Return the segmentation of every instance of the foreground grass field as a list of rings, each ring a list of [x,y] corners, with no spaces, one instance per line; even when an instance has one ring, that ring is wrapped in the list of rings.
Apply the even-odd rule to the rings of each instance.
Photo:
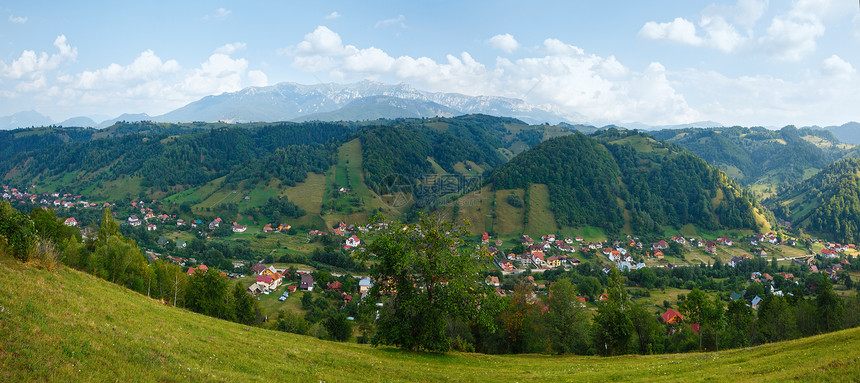
[[[860,375],[860,328],[816,337],[747,349],[710,353],[650,356],[594,357],[522,355],[506,356],[454,353],[443,355],[400,351],[395,349],[321,341],[313,338],[243,326],[176,309],[83,273],[63,268],[50,273],[0,255],[0,381],[9,382],[47,380],[52,381],[269,381],[437,381],[528,382],[589,381],[856,381]]]

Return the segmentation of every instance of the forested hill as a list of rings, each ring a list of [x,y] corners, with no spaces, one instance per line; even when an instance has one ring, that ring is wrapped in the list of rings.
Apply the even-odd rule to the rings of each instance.
[[[778,217],[789,220],[793,225],[826,235],[838,241],[853,242],[860,241],[860,159],[850,158],[831,164],[814,176],[801,183],[790,188],[776,197],[765,201]]]
[[[204,130],[185,130],[174,126],[161,129],[147,129],[149,123],[134,123],[126,134],[118,134],[105,138],[105,132],[90,129],[82,130],[58,130],[43,133],[29,151],[9,152],[0,162],[0,173],[7,182],[20,184],[39,183],[58,183],[66,190],[81,191],[101,182],[112,182],[124,177],[140,178],[140,188],[133,194],[167,193],[202,184],[238,169],[253,169],[256,161],[265,161],[272,156],[280,156],[279,150],[290,147],[291,162],[281,165],[291,167],[290,176],[282,181],[294,183],[303,180],[308,171],[323,171],[331,161],[334,141],[353,130],[344,124],[314,122],[301,124],[287,123],[274,124],[257,127],[223,127]],[[14,131],[7,138],[10,145],[16,146],[29,138],[28,131]],[[283,175],[288,173],[272,169],[272,173]],[[74,137],[67,142],[62,138],[67,135]],[[253,172],[242,171],[246,176],[253,176]]]
[[[818,129],[799,129],[789,126],[775,131],[759,128],[747,128],[739,127],[706,129],[696,128],[657,131],[651,133],[656,139],[676,143],[695,153],[711,164],[720,168],[733,178],[763,195],[770,195],[782,187],[802,181],[834,161],[844,157],[853,146],[839,142],[830,131]]]
[[[661,232],[664,226],[680,227],[688,223],[711,230],[727,227],[758,229],[754,198],[750,194],[720,171],[693,154],[676,145],[658,142],[643,133],[610,129],[588,137],[580,133],[547,141],[536,146],[496,170],[491,177],[495,189],[510,189],[525,188],[531,184],[544,184],[548,186],[551,209],[559,226],[578,227],[589,225],[618,231],[625,227],[635,233]]]

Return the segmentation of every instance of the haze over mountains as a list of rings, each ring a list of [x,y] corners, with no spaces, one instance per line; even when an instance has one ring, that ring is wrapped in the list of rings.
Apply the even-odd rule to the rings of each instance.
[[[461,94],[423,91],[403,83],[394,85],[366,80],[349,84],[332,83],[308,85],[286,82],[264,87],[249,87],[239,91],[208,96],[162,115],[152,116],[145,113],[125,113],[117,117],[98,122],[89,117],[82,116],[56,121],[33,110],[19,112],[9,116],[0,117],[0,130],[55,124],[60,125],[104,128],[119,121],[190,122],[196,121],[237,123],[244,122],[309,121],[354,121],[384,119],[433,117],[449,117],[467,114],[484,114],[502,117],[513,117],[531,124],[549,123],[554,124],[562,123],[615,126],[620,128],[648,130],[725,127],[720,122],[703,121],[674,125],[650,125],[638,122],[598,124],[575,112],[564,113],[546,106],[531,105],[520,99],[491,96],[470,96]],[[860,123],[850,122],[840,126],[831,126],[820,128],[831,131],[843,142],[860,144]]]

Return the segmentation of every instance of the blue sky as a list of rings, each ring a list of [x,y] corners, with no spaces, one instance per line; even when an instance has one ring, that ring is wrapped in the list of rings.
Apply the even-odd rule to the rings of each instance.
[[[321,82],[352,82],[364,79],[409,84],[421,90],[514,97],[570,117],[574,122],[671,124],[707,120],[747,126],[830,125],[860,119],[857,106],[860,89],[860,4],[855,0],[808,0],[786,1],[740,0],[724,2],[700,1],[578,1],[532,2],[513,1],[431,2],[372,1],[288,2],[283,1],[199,2],[135,1],[76,2],[14,1],[0,8],[0,116],[32,109],[58,120],[81,115],[107,119],[123,113],[161,114],[208,95],[288,81],[309,84]]]

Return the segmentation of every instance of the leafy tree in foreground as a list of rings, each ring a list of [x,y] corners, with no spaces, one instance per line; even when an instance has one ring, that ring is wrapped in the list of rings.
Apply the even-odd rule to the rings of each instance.
[[[546,318],[553,352],[561,354],[572,353],[584,354],[588,347],[587,339],[588,329],[588,324],[584,307],[576,295],[575,288],[567,278],[562,278],[550,287],[547,305],[548,309]]]
[[[392,295],[386,302],[377,324],[377,330],[373,340],[373,345],[386,344],[408,349],[445,352],[450,349],[450,341],[446,335],[446,320],[459,319],[492,329],[495,310],[494,294],[487,288],[478,272],[480,266],[490,261],[490,256],[465,244],[462,239],[467,235],[463,228],[442,221],[434,216],[424,216],[416,224],[408,226],[398,222],[389,223],[378,238],[369,245],[366,254],[373,254],[381,260],[372,270],[378,281],[372,291],[378,297],[383,291]]]
[[[817,305],[820,322],[821,331],[828,332],[839,330],[842,328],[843,314],[844,310],[841,302],[838,296],[834,292],[832,284],[829,279],[825,277],[822,282],[818,286],[819,291],[817,299]]]
[[[627,314],[630,307],[629,297],[624,287],[620,272],[613,266],[607,291],[609,299],[599,304],[594,319],[592,337],[594,347],[599,354],[605,356],[619,355],[627,352],[633,332],[633,326]]]

